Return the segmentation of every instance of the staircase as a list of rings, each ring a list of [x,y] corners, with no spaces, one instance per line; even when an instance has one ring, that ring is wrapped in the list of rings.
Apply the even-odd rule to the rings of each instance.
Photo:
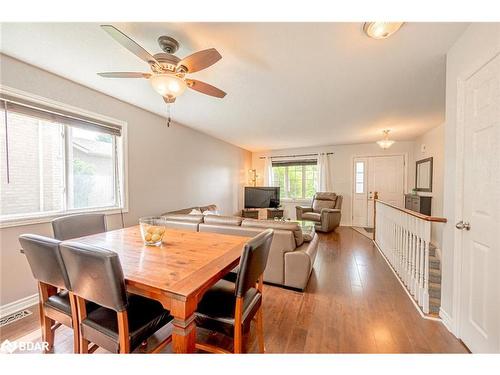
[[[441,269],[440,260],[437,256],[436,251],[436,247],[430,243],[429,250],[429,313],[434,315],[438,315],[441,303]]]
[[[431,223],[446,223],[446,218],[426,216],[417,214],[413,211],[401,208],[385,202],[375,199],[375,215],[374,219],[375,227],[374,241],[377,247],[417,305],[422,313],[436,317],[439,313],[441,302],[441,263],[437,253],[437,249],[431,244]]]

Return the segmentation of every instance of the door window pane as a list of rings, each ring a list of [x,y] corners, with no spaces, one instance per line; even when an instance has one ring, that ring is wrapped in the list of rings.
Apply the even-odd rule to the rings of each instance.
[[[355,193],[359,194],[363,194],[365,192],[364,189],[364,162],[356,162],[355,167]]]

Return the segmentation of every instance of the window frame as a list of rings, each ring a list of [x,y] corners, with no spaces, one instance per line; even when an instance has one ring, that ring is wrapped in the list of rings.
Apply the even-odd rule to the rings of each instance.
[[[127,122],[96,113],[87,110],[13,88],[0,84],[0,93],[36,104],[73,113],[78,116],[78,115],[91,118],[97,122],[101,121],[112,123],[121,127],[121,136],[117,146],[118,157],[119,161],[118,166],[118,178],[121,184],[115,184],[115,192],[117,197],[120,196],[121,206],[100,207],[77,209],[69,209],[67,205],[67,192],[65,192],[62,210],[39,213],[9,215],[9,217],[4,219],[0,219],[0,228],[37,224],[50,222],[55,218],[69,214],[86,213],[102,213],[110,215],[129,212],[128,175],[128,153]],[[63,138],[65,155],[64,156],[64,172],[65,188],[67,191],[67,165],[68,161],[67,142],[67,127],[63,126]],[[116,156],[114,152],[113,160]]]
[[[286,202],[308,202],[312,201],[313,197],[305,197],[307,183],[306,185],[306,172],[305,167],[309,165],[316,165],[315,182],[315,188],[317,192],[318,186],[317,188],[318,179],[317,160],[315,164],[311,163],[309,164],[301,163],[301,161],[297,161],[297,165],[293,165],[295,161],[290,161],[288,162],[276,163],[276,165],[272,165],[272,168],[277,167],[285,167],[285,172],[284,176],[286,188],[284,192],[280,192],[280,200]],[[290,182],[288,172],[289,172],[288,168],[291,166],[301,166],[302,168],[301,175],[302,173],[301,183],[302,181],[302,197],[289,197],[288,194],[290,190]],[[275,180],[274,182],[274,170],[273,172],[273,185],[279,186]]]

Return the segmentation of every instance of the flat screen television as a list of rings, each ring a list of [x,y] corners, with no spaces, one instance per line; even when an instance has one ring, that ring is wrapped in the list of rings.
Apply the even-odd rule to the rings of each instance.
[[[245,208],[278,208],[280,205],[280,187],[245,187]]]

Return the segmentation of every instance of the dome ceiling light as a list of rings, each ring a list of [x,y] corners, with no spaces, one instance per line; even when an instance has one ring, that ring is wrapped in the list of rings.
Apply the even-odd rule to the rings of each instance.
[[[366,22],[363,27],[363,31],[370,37],[374,39],[385,39],[389,37],[400,29],[405,22]]]

